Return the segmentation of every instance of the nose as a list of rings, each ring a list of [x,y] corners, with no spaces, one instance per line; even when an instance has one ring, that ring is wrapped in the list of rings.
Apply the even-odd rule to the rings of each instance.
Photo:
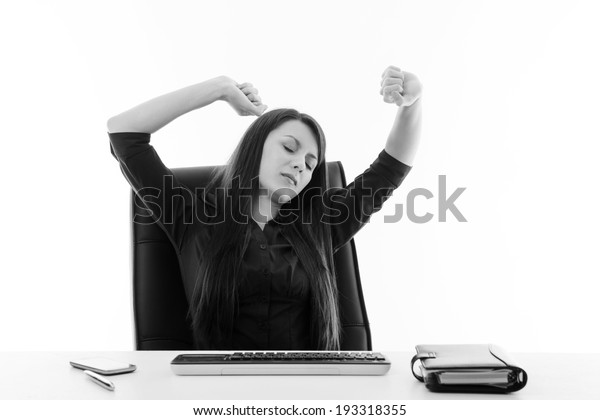
[[[298,169],[301,173],[305,168],[306,166],[304,160],[300,161],[293,162],[293,165],[294,169]]]

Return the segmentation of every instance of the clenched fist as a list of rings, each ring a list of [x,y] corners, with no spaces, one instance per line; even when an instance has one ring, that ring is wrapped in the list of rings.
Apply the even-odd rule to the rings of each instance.
[[[383,97],[384,102],[389,103],[394,103],[399,106],[410,106],[421,97],[422,87],[421,83],[417,77],[413,74],[402,70],[398,67],[394,66],[388,66],[382,74],[381,86],[380,93]]]
[[[237,113],[242,116],[247,116],[251,115],[260,116],[267,108],[267,106],[263,104],[256,88],[250,83],[237,84],[234,80],[224,76],[221,78],[225,85],[225,93],[224,98]]]

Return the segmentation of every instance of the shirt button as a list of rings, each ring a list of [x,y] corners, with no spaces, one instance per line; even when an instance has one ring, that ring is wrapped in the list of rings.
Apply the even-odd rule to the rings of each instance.
[[[268,302],[269,299],[268,296],[261,296],[260,298],[260,302],[264,303]]]
[[[264,268],[266,269],[263,269],[263,272],[264,276],[268,277],[270,273],[268,269]]]
[[[265,244],[261,244],[260,247],[261,250],[265,250],[266,249],[266,245]]]

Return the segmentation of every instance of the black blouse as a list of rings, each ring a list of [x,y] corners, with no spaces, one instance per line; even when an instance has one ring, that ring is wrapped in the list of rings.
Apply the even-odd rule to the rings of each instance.
[[[306,273],[285,234],[284,224],[277,217],[268,222],[263,230],[251,219],[250,239],[243,258],[242,270],[244,274],[239,287],[239,308],[233,331],[231,349],[250,350],[311,350],[309,284]],[[154,217],[166,232],[177,253],[187,298],[190,303],[200,259],[201,248],[210,245],[211,233],[210,214],[219,214],[209,208],[218,206],[213,195],[197,194],[179,182],[172,172],[164,165],[150,142],[150,133],[109,133],[112,154],[119,162],[123,174],[136,193],[154,213]],[[350,240],[401,183],[411,168],[392,157],[384,149],[369,168],[345,188],[334,188],[326,191],[326,201],[333,214],[340,214],[339,222],[331,224],[332,246],[334,252]],[[172,199],[174,195],[180,194],[183,188],[193,200]],[[211,343],[201,339],[198,349],[212,349]],[[161,203],[172,203],[168,207]]]

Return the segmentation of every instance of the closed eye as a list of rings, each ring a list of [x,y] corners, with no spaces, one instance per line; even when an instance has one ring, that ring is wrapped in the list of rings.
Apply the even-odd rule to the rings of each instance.
[[[285,150],[291,153],[294,153],[295,151],[287,147],[288,146],[283,146]],[[309,165],[307,164],[309,163],[305,163],[306,167],[310,170],[312,171],[314,169]]]

